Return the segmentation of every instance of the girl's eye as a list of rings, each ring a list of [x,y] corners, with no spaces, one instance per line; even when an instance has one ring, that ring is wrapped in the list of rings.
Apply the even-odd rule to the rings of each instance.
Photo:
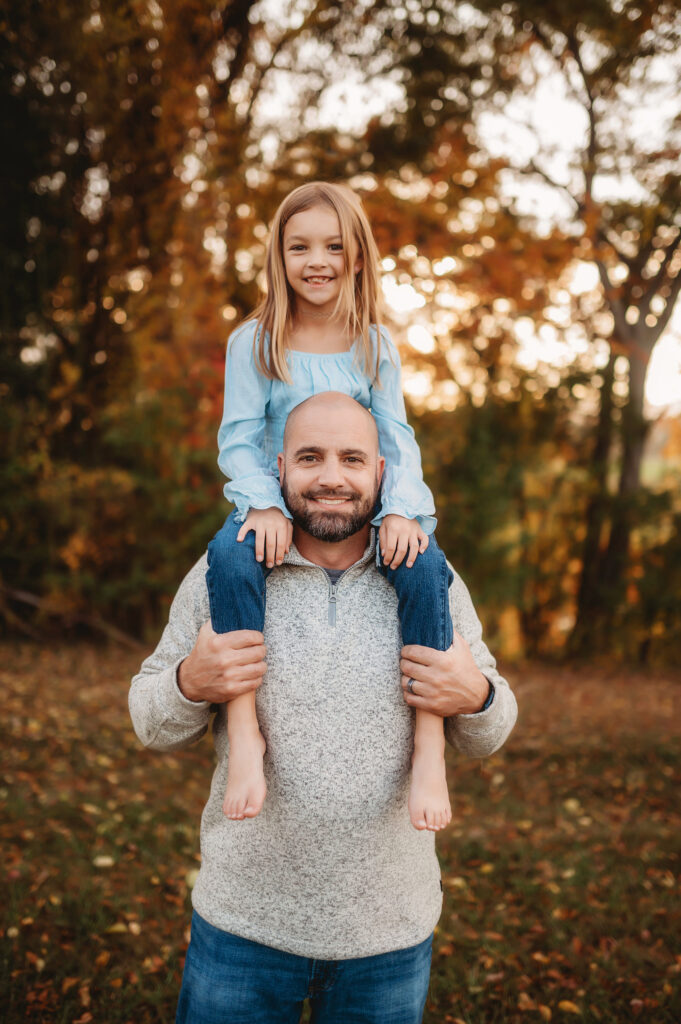
[[[330,249],[334,251],[342,251],[343,247],[341,243],[333,243],[330,245]]]

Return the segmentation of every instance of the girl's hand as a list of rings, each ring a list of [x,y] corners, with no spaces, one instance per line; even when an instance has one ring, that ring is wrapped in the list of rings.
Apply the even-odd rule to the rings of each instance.
[[[429,539],[416,520],[411,520],[396,514],[387,514],[383,520],[379,530],[379,543],[383,563],[391,568],[397,568],[402,562],[408,552],[407,567],[412,567],[418,554],[423,552],[428,548]]]
[[[266,509],[251,509],[248,514],[237,535],[237,541],[242,542],[250,531],[255,532],[255,556],[257,561],[261,562],[266,556],[266,566],[271,569],[275,564],[280,565],[283,561],[284,556],[289,550],[292,539],[292,523],[277,507],[271,507]]]

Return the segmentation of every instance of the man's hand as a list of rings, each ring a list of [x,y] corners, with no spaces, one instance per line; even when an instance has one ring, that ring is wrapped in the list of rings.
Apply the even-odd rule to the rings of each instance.
[[[257,561],[261,562],[265,557],[267,567],[272,568],[275,564],[280,565],[283,561],[284,555],[288,552],[292,539],[292,522],[276,506],[265,509],[251,509],[237,535],[237,541],[241,542],[251,530],[255,533],[255,556]]]
[[[444,718],[459,714],[479,713],[489,694],[489,682],[477,667],[467,642],[455,630],[453,645],[447,652],[411,644],[402,648],[400,663],[404,698],[411,707],[428,711]],[[410,678],[414,680],[412,693],[407,689]]]
[[[263,634],[257,631],[242,630],[216,635],[208,621],[200,630],[193,650],[181,664],[178,671],[178,685],[183,695],[189,700],[222,703],[259,687],[267,668],[265,660],[266,651]]]
[[[418,522],[396,514],[389,514],[384,517],[379,530],[379,544],[383,563],[393,569],[399,566],[407,554],[407,567],[411,567],[419,553],[423,553],[427,549],[429,541],[428,535],[423,531]]]

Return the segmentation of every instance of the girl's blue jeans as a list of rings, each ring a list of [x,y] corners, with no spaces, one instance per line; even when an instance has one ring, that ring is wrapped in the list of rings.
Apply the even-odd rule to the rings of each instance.
[[[208,562],[207,583],[210,605],[212,627],[217,634],[244,629],[263,631],[266,595],[265,581],[271,569],[256,561],[254,547],[255,536],[252,530],[241,543],[235,540],[241,526],[233,511],[208,546]],[[453,643],[453,629],[449,606],[449,587],[453,577],[435,537],[431,534],[427,550],[417,555],[414,565],[408,569],[406,559],[395,570],[384,565],[377,549],[377,568],[396,590],[403,645],[415,644],[446,651]]]
[[[312,1024],[420,1024],[428,990],[431,960],[432,935],[418,945],[388,953],[348,960],[318,960],[295,955],[242,938],[215,928],[194,912],[175,1024],[298,1024],[305,999],[309,999]]]

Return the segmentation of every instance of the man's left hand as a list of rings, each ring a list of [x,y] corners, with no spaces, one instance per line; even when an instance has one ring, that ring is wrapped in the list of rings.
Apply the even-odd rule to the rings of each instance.
[[[477,667],[469,647],[465,640],[455,630],[453,646],[446,651],[415,645],[408,645],[402,648],[400,664],[402,675],[401,684],[406,702],[415,709],[428,711],[444,718],[459,714],[472,714],[480,711],[487,698],[489,691],[488,680]],[[412,686],[414,693],[408,692],[409,679],[414,679]]]

